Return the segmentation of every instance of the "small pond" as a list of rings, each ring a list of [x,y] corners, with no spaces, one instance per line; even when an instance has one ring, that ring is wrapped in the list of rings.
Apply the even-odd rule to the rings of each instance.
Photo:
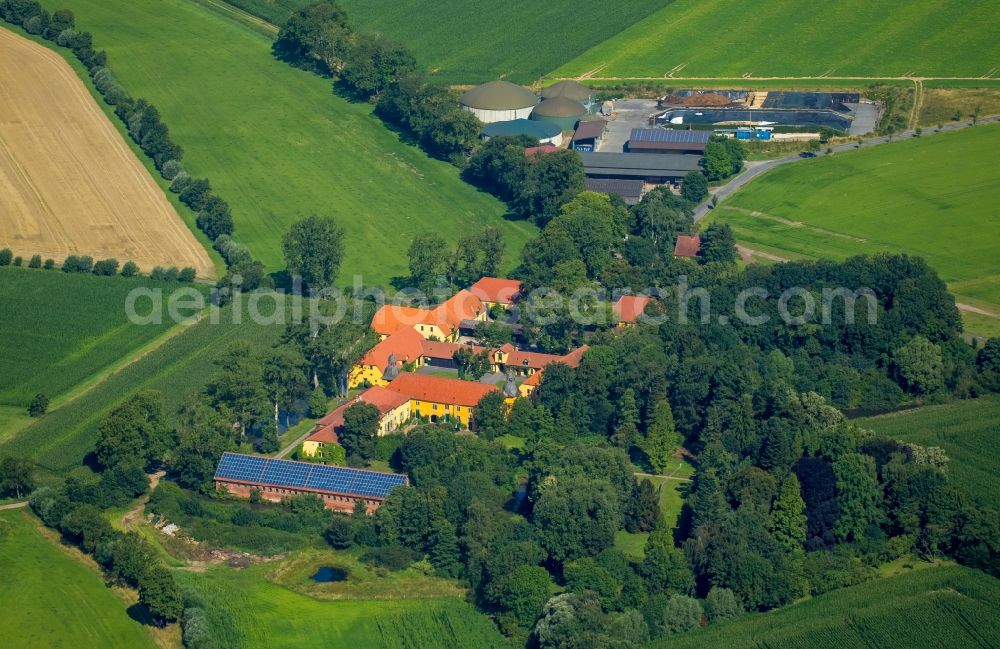
[[[348,576],[348,571],[334,567],[320,567],[312,577],[314,581],[319,583],[340,582],[346,580]]]

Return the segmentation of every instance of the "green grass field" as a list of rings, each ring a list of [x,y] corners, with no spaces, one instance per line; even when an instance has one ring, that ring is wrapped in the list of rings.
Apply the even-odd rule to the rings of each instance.
[[[555,70],[552,76],[579,76],[593,71],[597,77],[662,77],[672,72],[676,76],[882,76],[893,77],[907,75],[950,77],[996,76],[1000,65],[1000,42],[995,37],[995,6],[980,0],[914,0],[903,5],[852,0],[838,3],[835,10],[802,0],[771,0],[753,3],[736,0],[677,0]]]
[[[712,647],[724,647],[728,649],[811,648],[859,649],[876,647],[886,649],[897,647],[985,648],[1000,646],[1000,581],[978,571],[956,565],[914,571],[836,591],[768,613],[751,615],[726,623],[652,643],[651,647],[677,649]]]
[[[242,570],[220,567],[200,573],[177,571],[176,576],[199,593],[219,649],[254,647],[300,649],[336,647],[403,649],[433,649],[438,648],[499,649],[508,646],[488,619],[459,598],[355,600],[334,601],[318,599],[294,592],[267,580],[266,573],[272,569],[267,563]]]
[[[924,407],[875,417],[856,420],[858,424],[883,436],[927,446],[939,446],[945,450],[949,458],[948,471],[952,479],[973,495],[995,507],[1000,507],[1000,397],[992,396],[974,400],[960,401],[945,405]]]
[[[32,517],[24,511],[0,511],[0,564],[2,571],[0,594],[0,627],[3,639],[0,643],[7,649],[61,648],[66,649],[106,649],[110,647],[137,648],[156,646],[143,625],[130,617],[126,611],[128,604],[120,595],[106,586],[97,567],[74,557],[69,550],[60,548],[38,530]]]
[[[101,373],[123,357],[156,339],[168,329],[170,323],[141,326],[130,323],[125,310],[126,296],[137,287],[176,286],[151,283],[148,279],[108,277],[9,267],[2,267],[0,273],[0,347],[3,369],[0,373],[0,439],[5,429],[4,420],[15,420],[35,394],[43,393],[57,406],[60,397],[81,383]]]
[[[133,95],[149,98],[159,109],[175,140],[185,149],[184,163],[193,174],[210,178],[216,191],[232,205],[237,235],[271,271],[284,268],[280,240],[293,222],[312,213],[332,215],[346,230],[346,254],[338,283],[349,285],[353,274],[362,273],[366,284],[386,284],[392,277],[406,274],[406,249],[414,235],[432,229],[451,241],[486,223],[500,226],[507,236],[510,266],[534,230],[529,224],[504,221],[502,203],[460,181],[457,169],[402,143],[372,115],[370,105],[352,104],[333,95],[329,82],[272,59],[269,39],[236,19],[189,0],[46,0],[46,7],[73,9],[79,26],[94,33],[95,47],[107,49],[112,68]]]
[[[1000,313],[1000,222],[995,217],[995,206],[1000,199],[1000,185],[996,181],[992,163],[1000,143],[1000,125],[984,125],[954,133],[917,138],[779,167],[752,182],[716,209],[712,218],[730,223],[739,241],[751,248],[790,258],[845,258],[851,255],[888,251],[923,256],[937,271],[960,301]]]
[[[341,4],[355,24],[367,31],[379,31],[410,47],[421,63],[443,80],[457,84],[477,83],[500,77],[522,83],[529,83],[605,41],[659,9],[669,4],[670,0],[629,0],[609,4],[600,0],[551,0],[547,2],[519,0],[497,3],[480,0],[452,3],[423,0],[342,0]]]
[[[454,84],[472,84],[500,78],[528,84],[668,4],[671,0],[627,0],[610,5],[599,0],[552,0],[542,3],[526,0],[512,0],[502,3],[489,3],[482,0],[469,0],[459,3],[436,2],[427,0],[338,0],[354,25],[362,31],[382,33],[410,48],[420,63],[442,81]],[[280,26],[295,8],[312,0],[225,0],[230,4]]]
[[[237,341],[244,341],[259,349],[265,349],[275,343],[284,331],[281,325],[261,326],[247,322],[232,324],[228,308],[222,311],[217,325],[206,318],[188,328],[134,363],[118,370],[76,398],[50,412],[0,445],[0,453],[9,452],[35,458],[43,480],[56,479],[78,466],[93,446],[99,421],[115,406],[132,393],[141,389],[159,390],[163,398],[167,414],[172,417],[187,396],[202,388],[215,372],[214,360]]]

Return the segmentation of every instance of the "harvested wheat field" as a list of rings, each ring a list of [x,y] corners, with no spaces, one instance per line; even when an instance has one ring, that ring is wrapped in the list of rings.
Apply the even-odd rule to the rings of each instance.
[[[67,62],[51,49],[0,28],[0,245],[26,258],[35,254],[61,262],[69,253],[134,261],[146,272],[155,265],[194,266],[199,277],[213,277],[215,269],[207,253],[189,229]]]

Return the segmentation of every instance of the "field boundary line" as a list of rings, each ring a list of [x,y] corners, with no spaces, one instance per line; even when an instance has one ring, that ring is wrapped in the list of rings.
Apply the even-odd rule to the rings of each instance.
[[[204,317],[204,310],[187,324],[179,323],[168,329],[164,333],[131,352],[127,356],[100,370],[86,379],[66,393],[53,398],[53,410],[59,409],[81,397],[124,369],[141,360],[174,338],[180,335],[190,327],[200,322]]]

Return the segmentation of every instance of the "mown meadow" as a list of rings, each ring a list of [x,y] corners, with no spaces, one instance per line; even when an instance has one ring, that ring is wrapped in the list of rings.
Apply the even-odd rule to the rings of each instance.
[[[978,0],[916,0],[902,4],[849,0],[838,3],[835,10],[828,10],[805,0],[770,0],[750,3],[737,0],[676,0],[555,70],[553,77],[573,77],[595,71],[598,77],[662,77],[672,72],[676,76],[791,76],[810,77],[833,76],[916,76],[965,77],[996,76],[1000,65],[1000,43],[995,37],[995,6]]]
[[[106,586],[98,568],[73,550],[59,546],[40,532],[34,517],[25,511],[0,511],[0,563],[3,567],[3,586],[0,590],[0,627],[3,637],[2,645],[8,649],[33,649],[39,647],[71,647],[75,649],[105,649],[109,647],[152,648],[157,646],[143,624],[130,617],[123,594]]]
[[[1000,505],[1000,420],[1000,398],[991,396],[973,400],[966,400],[938,406],[930,406],[858,420],[858,424],[883,436],[925,446],[938,446],[945,450],[949,458],[948,471],[965,490],[993,507]]]
[[[3,360],[0,375],[0,414],[0,440],[27,421],[26,406],[37,393],[45,394],[54,407],[80,383],[93,380],[118,362],[164,334],[171,323],[153,324],[141,326],[130,323],[125,311],[126,297],[135,288],[178,288],[176,284],[165,285],[138,278],[105,277],[48,270],[2,267],[0,271],[0,330],[5,334],[0,340],[0,356]]]
[[[382,647],[388,649],[498,649],[509,646],[489,620],[459,598],[406,598],[405,588],[393,598],[374,600],[324,600],[297,593],[269,581],[265,574],[273,568],[266,563],[242,570],[219,566],[200,573],[176,571],[177,578],[195,591],[220,649],[254,646],[304,649],[326,647]]]
[[[771,170],[738,192],[714,211],[712,218],[731,224],[740,244],[787,258],[842,259],[854,255],[886,251],[923,256],[939,273],[959,301],[1000,313],[1000,263],[995,252],[1000,226],[993,213],[1000,194],[991,162],[1000,143],[1000,125],[986,124],[952,133],[922,137],[790,164]]]
[[[493,224],[505,232],[511,265],[534,228],[528,224],[503,220],[504,205],[461,181],[454,166],[429,158],[417,148],[404,143],[371,114],[371,105],[351,103],[332,94],[330,82],[275,60],[270,53],[271,39],[230,14],[190,0],[45,0],[47,9],[71,8],[80,27],[93,32],[95,47],[107,50],[113,70],[131,94],[149,99],[159,110],[175,141],[185,149],[184,164],[193,175],[210,178],[214,191],[232,205],[237,241],[246,244],[271,272],[284,268],[280,240],[293,222],[314,213],[333,216],[346,231],[346,254],[339,281],[347,286],[356,272],[364,275],[364,284],[387,284],[391,278],[406,274],[406,249],[415,235],[432,229],[452,242],[476,227]]]
[[[913,647],[986,648],[1000,645],[1000,582],[982,572],[957,566],[946,566],[913,571],[839,590],[768,613],[748,616],[733,621],[653,643],[651,647],[676,649],[710,647],[725,647],[729,649],[763,649],[769,647],[835,649]]]

